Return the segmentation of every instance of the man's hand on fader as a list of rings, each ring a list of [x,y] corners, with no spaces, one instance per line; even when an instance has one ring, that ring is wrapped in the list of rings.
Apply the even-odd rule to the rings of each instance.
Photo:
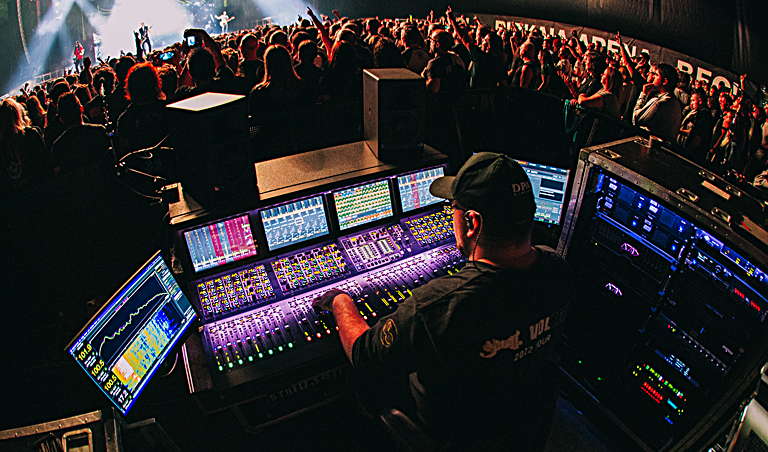
[[[313,307],[317,313],[321,313],[325,311],[329,312],[333,315],[333,301],[335,297],[341,294],[346,294],[342,291],[337,289],[332,289],[322,294],[324,295],[318,297],[313,300]]]

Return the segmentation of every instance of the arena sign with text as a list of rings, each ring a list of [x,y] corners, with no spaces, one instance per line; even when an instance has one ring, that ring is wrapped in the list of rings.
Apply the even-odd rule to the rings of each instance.
[[[740,82],[740,76],[715,66],[672,50],[626,36],[622,36],[622,40],[627,47],[630,56],[634,57],[644,50],[648,50],[652,63],[667,63],[691,75],[692,80],[707,80],[710,84],[719,85],[724,85],[735,95],[738,91],[738,86]],[[538,28],[545,34],[556,35],[562,38],[569,37],[572,30],[576,29],[578,39],[586,44],[599,43],[611,52],[619,52],[619,44],[615,39],[615,34],[585,27],[579,27],[563,23],[549,21],[508,16],[477,14],[478,18],[482,23],[493,26],[497,29],[504,28],[508,29],[516,25],[527,32],[532,28]],[[754,93],[758,91],[758,85],[746,79],[747,93]]]

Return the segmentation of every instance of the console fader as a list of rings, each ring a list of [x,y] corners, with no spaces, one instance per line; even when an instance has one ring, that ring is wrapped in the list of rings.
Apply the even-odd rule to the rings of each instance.
[[[437,211],[418,214],[391,225],[367,230],[295,252],[245,266],[236,271],[212,276],[194,285],[205,314],[214,320],[203,326],[202,335],[204,347],[215,384],[227,385],[262,377],[267,373],[283,370],[295,360],[314,359],[333,353],[340,354],[340,343],[329,339],[338,330],[331,316],[317,314],[312,307],[312,301],[330,289],[337,288],[346,292],[353,298],[360,313],[370,326],[393,311],[418,288],[432,279],[457,272],[467,261],[456,248],[452,230],[447,229],[452,223],[452,208],[444,207]],[[272,359],[286,360],[285,365],[259,369],[258,363]]]

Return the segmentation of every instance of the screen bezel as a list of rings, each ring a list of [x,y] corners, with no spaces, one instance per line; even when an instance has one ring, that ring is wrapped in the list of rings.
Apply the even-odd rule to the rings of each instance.
[[[180,239],[183,241],[186,252],[186,258],[190,269],[196,274],[202,274],[209,271],[218,270],[234,264],[245,262],[250,259],[258,258],[263,254],[259,248],[259,242],[254,230],[253,223],[251,220],[251,211],[240,213],[235,215],[229,216],[217,221],[204,223],[193,227],[181,230],[179,234]],[[246,217],[249,225],[256,252],[255,254],[239,258],[229,262],[206,268],[196,270],[187,238],[186,234],[190,232],[229,221],[234,219]]]
[[[260,232],[263,238],[266,249],[272,256],[276,253],[282,253],[288,250],[295,249],[299,246],[307,246],[308,243],[312,243],[317,240],[321,240],[326,238],[332,234],[332,224],[330,220],[330,210],[328,197],[324,191],[315,195],[299,198],[289,201],[264,207],[256,210],[255,214],[261,227]],[[302,241],[289,244],[272,249],[269,245],[263,219],[261,214],[263,211],[298,202],[319,197],[323,203],[323,209],[326,222],[327,230],[325,234],[306,239]]]
[[[392,176],[389,176],[362,183],[347,186],[328,192],[329,211],[331,207],[333,213],[332,217],[334,221],[333,225],[336,231],[340,234],[347,234],[353,231],[374,225],[393,218],[397,218],[398,214],[396,203],[395,194],[393,189]],[[339,192],[373,184],[383,182],[387,183],[387,188],[390,198],[391,214],[387,216],[364,223],[358,224],[342,229],[337,209],[336,198],[335,194]]]
[[[91,388],[95,387],[122,415],[127,416],[140,396],[148,386],[157,372],[168,357],[174,355],[196,329],[192,326],[200,321],[201,317],[194,304],[187,296],[178,280],[174,277],[170,267],[162,256],[160,251],[158,250],[126,280],[89,320],[85,324],[63,350],[71,358],[75,366],[85,372],[87,377],[92,384],[87,385]],[[133,397],[132,403],[125,409],[118,405],[88,373],[70,352],[71,348],[77,343],[100,316],[115,303],[124,290],[143,272],[148,269],[150,264],[158,258],[159,256],[161,259],[194,312],[194,316],[187,322],[181,333],[177,336],[176,340],[167,347],[165,356],[157,361],[152,371],[146,374],[142,380],[142,384]]]

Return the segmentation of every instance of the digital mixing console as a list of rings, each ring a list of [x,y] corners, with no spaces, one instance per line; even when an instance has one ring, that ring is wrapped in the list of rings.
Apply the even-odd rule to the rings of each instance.
[[[263,227],[254,229],[254,245],[266,243],[266,250],[258,259],[191,281],[192,301],[202,315],[201,337],[214,387],[220,389],[283,372],[295,365],[334,355],[343,356],[339,340],[327,340],[337,329],[332,316],[316,313],[312,306],[313,300],[334,287],[349,294],[363,319],[370,325],[392,312],[418,288],[435,278],[456,273],[466,261],[456,248],[453,232],[453,209],[429,195],[429,183],[444,174],[444,168],[437,167],[339,189],[263,208],[237,218],[248,227],[255,220]],[[198,233],[199,241],[190,243],[201,249],[215,248],[216,242],[208,243],[209,236]],[[180,232],[186,239],[195,231],[210,231],[213,227],[204,225]],[[189,248],[190,260],[194,265],[196,248]],[[338,234],[349,229],[346,235]]]
[[[426,246],[432,243],[440,241],[453,236],[453,208],[448,205],[444,205],[443,210],[426,216],[406,221],[406,225],[411,233],[416,239],[419,245]]]
[[[187,247],[185,266],[202,275],[190,283],[191,300],[202,316],[201,338],[215,389],[224,389],[250,381],[279,374],[297,366],[334,356],[343,357],[340,341],[326,339],[337,330],[332,317],[316,313],[312,307],[313,299],[336,287],[351,295],[361,316],[371,325],[390,313],[430,280],[457,272],[467,261],[456,248],[453,226],[454,208],[429,193],[431,182],[445,174],[445,167],[440,165],[325,190],[238,214],[234,225],[217,221],[196,225],[177,231],[178,243]],[[226,261],[221,269],[200,266],[200,250],[219,249],[219,231],[253,231],[247,237],[253,254],[243,263]],[[525,163],[533,179],[541,182],[537,195],[548,196],[544,201],[548,213],[546,224],[550,226],[562,210],[563,196],[557,197],[549,186],[557,182],[561,191],[568,176],[567,170]]]
[[[327,291],[336,288],[344,291],[352,297],[361,315],[371,326],[381,317],[393,312],[399,304],[412,295],[413,290],[435,278],[457,272],[466,261],[456,248],[454,243],[448,243],[402,258],[371,272],[348,272],[348,278],[332,282],[316,279],[301,287],[307,291],[301,292],[301,288],[287,290],[277,289],[276,301],[205,325],[202,334],[204,347],[209,358],[209,364],[219,375],[246,370],[256,362],[276,356],[281,356],[296,349],[303,349],[317,343],[326,343],[326,347],[320,346],[311,353],[316,357],[329,353],[340,353],[339,343],[322,339],[332,336],[337,329],[332,317],[316,313],[312,307],[313,300]]]
[[[219,277],[200,282],[197,286],[197,291],[202,308],[203,316],[207,318],[217,316],[273,298],[275,294],[267,275],[264,264],[244,269]]]

